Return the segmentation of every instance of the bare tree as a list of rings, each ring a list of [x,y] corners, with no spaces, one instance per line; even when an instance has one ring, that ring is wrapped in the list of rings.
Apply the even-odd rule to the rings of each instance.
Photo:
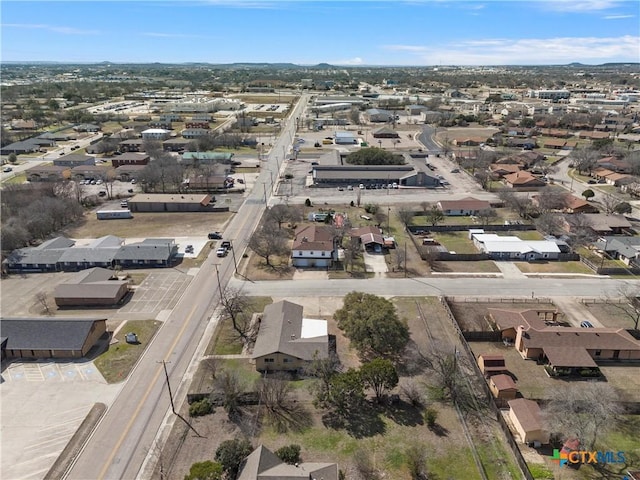
[[[395,266],[398,269],[406,269],[406,258],[405,249],[403,248],[399,248],[399,246],[396,246],[394,254],[394,258]]]
[[[547,186],[541,189],[537,195],[537,205],[538,209],[542,214],[553,210],[563,210],[567,204],[567,194],[565,189]]]
[[[257,389],[260,393],[260,397],[263,405],[270,412],[275,413],[288,410],[291,403],[291,393],[292,389],[291,384],[281,373],[270,377],[260,378],[257,383]]]
[[[532,208],[532,204],[528,196],[520,195],[516,192],[507,188],[499,189],[498,195],[504,204],[516,212],[522,218],[527,218]]]
[[[233,329],[244,343],[252,340],[251,329],[252,331],[251,319],[247,312],[249,304],[247,297],[242,295],[240,291],[232,287],[227,286],[223,291],[220,299],[220,303],[222,307],[222,317],[227,320],[231,321]]]
[[[563,223],[564,224],[562,215],[555,213],[544,213],[535,219],[535,223],[536,229],[545,234],[556,235],[560,233],[564,233]]]
[[[498,218],[498,215],[495,209],[491,208],[485,208],[487,209],[480,210],[477,215],[477,217],[481,220],[482,224],[482,225],[486,226],[488,225],[493,221]]]
[[[410,209],[405,207],[401,207],[398,212],[398,216],[399,218],[402,222],[405,227],[406,228],[411,222],[413,218],[414,214],[414,212]]]
[[[360,448],[353,452],[352,458],[355,468],[360,479],[365,480],[380,480],[384,477],[376,466],[371,451],[364,448]]]
[[[603,435],[613,427],[623,411],[617,391],[609,384],[597,382],[599,383],[573,384],[567,384],[561,389],[554,390],[554,396],[545,409],[545,416],[550,429],[558,431],[566,436],[576,436],[580,441],[582,446],[587,450],[593,450],[599,437]]]
[[[216,390],[222,393],[223,399],[223,406],[229,417],[231,417],[238,412],[240,395],[242,394],[243,390],[238,374],[234,371],[229,371],[225,370],[217,377],[216,386]]]
[[[590,173],[595,166],[599,155],[596,151],[587,148],[583,148],[572,151],[571,157],[576,168],[579,174],[585,172]]]
[[[217,374],[220,368],[220,362],[218,358],[214,357],[208,357],[201,360],[201,364],[206,371],[211,375],[211,379],[214,384],[217,377]]]
[[[637,331],[640,321],[640,292],[637,286],[630,284],[619,287],[617,294],[617,298],[607,298],[607,303],[611,305],[615,308],[625,317],[633,323],[633,329]]]
[[[259,230],[254,233],[250,239],[248,246],[259,256],[265,260],[267,266],[274,267],[271,263],[271,257],[275,255],[284,255],[288,250],[285,237],[282,232],[278,229],[276,224],[269,222],[265,222]]]
[[[278,226],[278,229],[281,229],[282,224],[287,222],[292,223],[298,222],[302,217],[298,208],[294,206],[282,204],[278,204],[268,209],[266,213],[267,219],[276,222]]]
[[[425,212],[427,222],[432,226],[437,226],[438,223],[442,222],[445,218],[444,214],[436,205],[432,205],[429,210]]]
[[[46,315],[50,316],[52,313],[50,307],[49,308],[48,295],[44,292],[38,292],[36,295],[36,299],[37,301],[42,307]]]
[[[608,194],[600,196],[599,201],[603,208],[606,214],[610,214],[615,212],[617,206],[620,202],[616,196]]]

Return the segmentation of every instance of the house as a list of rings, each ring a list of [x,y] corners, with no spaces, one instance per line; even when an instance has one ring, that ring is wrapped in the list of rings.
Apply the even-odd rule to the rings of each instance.
[[[545,182],[527,171],[518,171],[504,176],[504,180],[507,187],[522,191],[533,190],[546,186]]]
[[[335,140],[335,144],[350,145],[357,144],[357,140],[353,133],[344,131],[336,131],[334,136]]]
[[[583,224],[597,234],[602,235],[612,234],[619,235],[630,232],[631,228],[631,224],[623,215],[615,214],[592,213],[590,214],[580,214],[575,224]],[[567,224],[569,231],[573,228],[573,225]]]
[[[520,171],[522,166],[521,164],[498,164],[494,163],[489,166],[489,169],[493,176],[498,178],[502,178],[507,175],[515,173]]]
[[[129,268],[136,267],[140,268],[155,267],[170,267],[178,251],[178,247],[175,243],[175,239],[159,239],[146,239],[141,242],[126,244],[119,248],[113,259],[114,265],[119,265],[125,268]]]
[[[440,180],[421,171],[417,171],[412,165],[377,166],[349,165],[319,165],[312,167],[312,177],[315,185],[319,186],[352,185],[357,185],[361,183],[365,185],[397,183],[402,186],[408,186],[433,188],[440,186]]]
[[[640,361],[640,341],[636,340],[625,329],[605,328],[554,327],[538,329],[521,325],[517,327],[515,347],[524,359],[531,359],[544,362],[553,368],[574,369],[592,368],[597,367],[595,361]]]
[[[227,175],[200,175],[191,177],[185,180],[186,186],[190,191],[207,191],[223,189],[232,187],[233,184]]]
[[[202,128],[186,128],[181,131],[181,136],[185,139],[194,139],[205,136],[210,134],[210,130]]]
[[[292,264],[296,267],[312,267],[325,268],[330,267],[335,259],[337,259],[337,252],[335,244],[335,240],[330,227],[313,225],[300,227],[296,230],[292,248]]]
[[[98,267],[94,267],[77,273],[70,279],[56,286],[54,293],[54,299],[57,307],[80,306],[111,306],[116,305],[121,302],[128,292],[128,281],[114,278],[114,271]]]
[[[210,129],[210,125],[208,120],[202,121],[195,121],[192,119],[191,121],[187,121],[185,124],[185,128],[190,129],[204,129],[208,130]]]
[[[488,138],[482,137],[464,137],[466,138],[455,139],[453,142],[455,145],[462,146],[478,146],[486,142]]]
[[[168,139],[171,133],[170,130],[155,128],[151,128],[145,130],[141,132],[142,140],[157,140],[162,141]]]
[[[14,152],[17,155],[31,153],[36,152],[40,149],[40,145],[28,140],[24,140],[26,141],[21,141],[12,143],[0,148],[0,155],[9,155]]]
[[[333,463],[304,462],[291,465],[284,462],[272,452],[261,444],[246,458],[245,458],[240,466],[237,480],[320,480],[339,480],[339,472],[338,465]]]
[[[532,327],[538,329],[542,329],[552,325],[557,325],[559,314],[557,310],[553,309],[539,309],[513,310],[489,308],[487,312],[488,321],[493,324],[497,330],[501,332],[502,339],[514,343],[516,338],[518,326]]]
[[[374,138],[398,138],[400,137],[398,133],[394,130],[387,126],[384,126],[378,129],[377,129],[372,132]]]
[[[394,119],[394,115],[390,111],[374,108],[365,111],[365,116],[369,122],[374,123],[384,123],[392,121]]]
[[[115,177],[119,180],[124,182],[128,182],[140,175],[141,172],[145,169],[145,165],[123,165],[115,168]]]
[[[111,161],[114,168],[126,165],[141,165],[143,166],[148,164],[150,160],[150,156],[146,153],[126,152],[114,158]]]
[[[16,120],[13,120],[10,125],[12,130],[35,130],[37,127],[35,120],[25,120],[20,119]]]
[[[323,320],[307,319],[303,317],[303,306],[284,300],[266,306],[259,320],[259,330],[251,357],[258,371],[296,371],[304,367],[315,358],[321,359],[329,357],[329,339],[327,322]]]
[[[79,166],[95,166],[95,157],[81,154],[69,154],[53,160],[53,166],[61,166],[73,168]]]
[[[612,258],[620,260],[624,263],[629,266],[633,263],[636,263],[640,257],[640,237],[630,236],[606,236],[598,239],[593,245],[602,252],[606,252],[606,254]]]
[[[0,322],[2,326],[2,334],[7,340],[2,349],[2,358],[12,359],[17,358],[35,359],[40,358],[81,358],[86,356],[91,349],[106,332],[106,319],[61,318],[57,317],[48,317],[46,318],[2,318]]]
[[[91,124],[80,124],[73,127],[73,130],[77,132],[97,132],[101,130],[101,128],[99,125]]]
[[[115,175],[113,168],[106,165],[81,165],[71,168],[71,177],[77,179],[108,179]]]
[[[118,145],[119,152],[137,152],[144,151],[144,144],[145,140],[138,138],[130,139],[121,141]]]
[[[596,162],[598,166],[612,171],[618,173],[631,173],[631,166],[627,160],[623,159],[613,156],[608,156],[600,159]]]
[[[474,244],[478,250],[488,254],[490,258],[495,260],[516,259],[527,261],[538,260],[557,260],[561,251],[555,242],[547,240],[523,240],[515,236],[500,236],[496,234],[472,233],[472,239]]]
[[[549,434],[544,425],[539,405],[535,401],[523,398],[520,398],[508,401],[509,409],[509,418],[517,433],[521,442],[527,444],[533,442],[545,445],[549,443]]]
[[[586,213],[598,213],[598,209],[594,205],[583,199],[570,194],[565,195],[565,212],[573,214]]]
[[[179,137],[177,138],[173,138],[166,140],[162,143],[164,151],[170,151],[175,152],[184,151],[192,143],[190,140],[183,138]]]
[[[28,168],[25,172],[28,181],[32,182],[45,181],[56,181],[68,179],[71,177],[71,169],[63,166],[43,165]]]
[[[107,235],[94,240],[86,246],[75,246],[72,248],[65,248],[58,260],[58,270],[69,271],[76,271],[96,267],[109,268],[113,266],[113,260],[117,252],[123,244],[124,240],[118,237],[111,235]]]
[[[59,271],[58,262],[65,249],[74,245],[75,241],[61,236],[46,241],[35,247],[27,247],[15,250],[9,254],[3,262],[9,272],[50,272]]]
[[[504,374],[508,372],[503,355],[495,354],[482,354],[478,356],[478,365],[482,373],[487,377],[494,375],[500,374]]]
[[[451,216],[460,216],[477,215],[480,211],[488,209],[492,207],[488,201],[479,200],[472,197],[466,197],[459,200],[442,200],[437,203],[437,207],[442,211],[444,215]]]
[[[518,392],[517,386],[510,375],[504,374],[498,374],[490,377],[488,381],[489,388],[495,400],[498,407],[503,407],[507,406],[509,401],[517,398]]]
[[[213,211],[215,200],[213,196],[209,194],[138,194],[132,197],[128,201],[128,205],[131,212],[198,212]]]

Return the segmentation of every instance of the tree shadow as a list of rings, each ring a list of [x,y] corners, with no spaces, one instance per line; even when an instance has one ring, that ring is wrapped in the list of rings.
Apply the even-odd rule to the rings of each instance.
[[[385,414],[390,419],[399,425],[414,427],[419,425],[423,425],[424,422],[420,410],[405,401],[400,400],[400,401],[390,405],[385,406],[380,404],[380,412]]]
[[[431,426],[428,427],[430,431],[432,431],[436,436],[441,437],[447,437],[449,433],[449,430],[443,426],[436,422]]]
[[[343,429],[352,437],[358,439],[370,437],[377,435],[383,435],[386,431],[386,427],[379,415],[378,412],[369,408],[364,404],[361,408],[353,410],[341,415],[333,411],[324,413],[322,417],[323,426],[336,430]]]
[[[273,410],[267,410],[265,417],[266,421],[279,433],[285,433],[290,431],[298,433],[306,430],[313,425],[313,418],[310,411],[301,404],[293,402],[289,404]]]

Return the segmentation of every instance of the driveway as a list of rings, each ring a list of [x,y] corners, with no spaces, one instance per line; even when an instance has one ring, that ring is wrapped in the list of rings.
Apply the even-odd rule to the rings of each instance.
[[[377,276],[381,276],[385,273],[389,271],[386,263],[384,254],[372,254],[365,251],[363,255],[364,256],[365,270],[368,272],[374,272]]]

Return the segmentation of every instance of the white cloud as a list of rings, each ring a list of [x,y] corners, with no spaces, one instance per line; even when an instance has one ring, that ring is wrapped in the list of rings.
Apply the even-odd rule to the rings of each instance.
[[[100,33],[95,30],[84,30],[71,27],[59,26],[48,25],[44,24],[14,24],[10,23],[8,24],[2,24],[1,27],[4,28],[35,29],[45,30],[56,33],[74,35],[94,35]]]
[[[328,63],[334,65],[361,65],[364,63],[362,58],[358,57],[353,57],[355,58],[343,60],[339,60],[327,62]]]
[[[390,45],[381,47],[386,50],[414,53],[414,64],[436,65],[440,64],[463,65],[530,65],[561,64],[574,62],[591,63],[600,63],[614,61],[637,62],[637,53],[640,47],[640,36],[627,36],[606,38],[590,37],[563,37],[540,39],[481,39],[428,47],[415,45]],[[411,58],[403,63],[412,64]]]
[[[629,18],[633,18],[636,16],[634,15],[608,15],[601,18],[607,20],[624,19]]]
[[[619,6],[622,2],[619,0],[542,0],[540,1],[547,9],[566,12],[592,12],[605,10]]]

